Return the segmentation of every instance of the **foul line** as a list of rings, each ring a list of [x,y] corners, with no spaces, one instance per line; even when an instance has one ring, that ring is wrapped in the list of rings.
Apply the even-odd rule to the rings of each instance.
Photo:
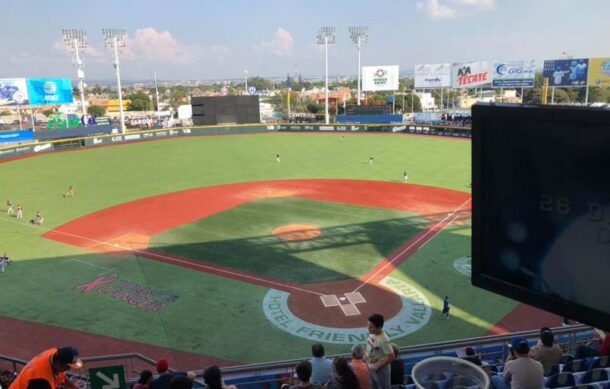
[[[230,270],[212,266],[204,265],[198,263],[180,259],[166,255],[154,253],[144,250],[134,249],[117,244],[112,244],[107,241],[103,241],[59,230],[53,230],[36,225],[32,225],[28,223],[23,223],[4,219],[0,219],[2,221],[40,229],[45,233],[50,232],[64,235],[88,241],[94,243],[90,247],[96,244],[108,246],[116,249],[117,247],[127,251],[137,253],[145,257],[157,257],[173,263],[186,265],[197,268],[208,270],[212,272],[221,273],[232,276],[233,279],[247,279],[258,282],[260,284],[274,285],[285,289],[289,289],[321,296],[324,294],[305,289],[292,285],[269,280],[243,273],[234,272]],[[122,233],[119,237],[126,235]]]
[[[426,232],[420,236],[414,241],[405,248],[395,255],[394,258],[379,269],[364,281],[361,285],[356,288],[353,292],[356,292],[367,284],[389,266],[390,266],[397,260],[406,252],[418,244],[422,239],[426,238],[428,239],[417,249],[419,249],[425,245],[459,217],[459,215],[455,216],[452,220],[437,231],[435,231],[436,228],[454,215],[469,202],[471,201],[471,197],[463,202],[460,206],[455,209],[433,227],[426,230]],[[428,236],[431,232],[435,232],[431,237],[427,238]]]

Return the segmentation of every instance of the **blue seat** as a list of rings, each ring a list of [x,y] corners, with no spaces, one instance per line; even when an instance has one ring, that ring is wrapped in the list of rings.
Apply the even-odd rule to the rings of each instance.
[[[602,368],[606,368],[610,367],[610,357],[608,356],[604,356],[600,357],[594,357],[590,365],[590,369]]]
[[[579,372],[588,370],[588,365],[586,360],[582,359],[576,359],[578,360],[573,360],[563,366],[562,372]]]
[[[585,374],[581,379],[579,383],[588,383],[606,381],[608,380],[608,374],[606,370],[602,368],[598,368],[596,369],[590,370],[585,373]]]
[[[563,372],[554,375],[548,378],[544,386],[550,388],[555,388],[571,386],[575,386],[575,380],[572,374],[568,372]]]

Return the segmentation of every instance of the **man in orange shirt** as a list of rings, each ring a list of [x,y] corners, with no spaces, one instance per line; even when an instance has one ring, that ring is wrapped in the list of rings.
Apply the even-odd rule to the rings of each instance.
[[[371,379],[369,366],[363,359],[365,355],[365,349],[362,345],[357,344],[352,347],[351,352],[352,357],[351,364],[352,369],[357,378],[360,385],[360,389],[371,389],[372,384]]]
[[[60,385],[67,389],[78,389],[71,381],[66,378],[65,372],[72,369],[76,369],[82,367],[82,362],[78,357],[79,354],[77,349],[73,347],[64,347],[59,349],[53,348],[43,351],[27,363],[8,389],[27,389],[30,381],[42,379],[48,381],[51,389],[57,389]]]

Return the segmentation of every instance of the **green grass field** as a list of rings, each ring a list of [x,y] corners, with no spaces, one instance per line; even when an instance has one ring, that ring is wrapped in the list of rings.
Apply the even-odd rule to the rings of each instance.
[[[301,357],[309,353],[310,342],[285,333],[269,324],[260,309],[266,288],[149,260],[133,255],[119,257],[92,253],[40,237],[43,232],[90,213],[132,200],[192,188],[238,182],[312,178],[357,179],[401,182],[403,170],[408,169],[410,183],[446,188],[467,192],[470,184],[470,143],[439,138],[395,135],[341,135],[266,134],[183,138],[45,155],[0,164],[0,199],[24,205],[26,220],[39,209],[45,217],[45,228],[32,227],[0,213],[0,251],[7,251],[15,261],[0,278],[1,316],[23,319],[245,363]],[[398,212],[289,198],[253,202],[153,237],[154,249],[169,252],[177,245],[196,257],[272,277],[293,281],[286,268],[308,281],[338,279],[365,273],[373,264],[358,260],[342,265],[357,252],[368,258],[381,258],[408,239],[423,222],[416,216]],[[455,315],[449,326],[434,313],[429,323],[418,332],[396,340],[401,346],[482,335],[517,303],[471,287],[469,278],[453,269],[454,259],[470,254],[470,227],[452,226],[442,232],[397,269],[392,276],[419,286],[436,311],[444,294],[451,294]],[[232,252],[236,244],[248,253],[268,237],[273,226],[290,222],[295,214],[336,233],[336,242],[349,226],[365,226],[368,239],[329,260],[323,250],[295,254],[294,249],[313,242],[278,243],[265,246],[265,260],[241,264]],[[158,313],[139,309],[101,295],[80,293],[75,288],[103,274],[116,274],[128,282],[143,285],[160,294],[178,297]],[[328,353],[347,352],[346,345],[327,345]],[[61,196],[73,184],[77,196],[66,199]],[[290,265],[270,266],[265,261],[276,264],[297,257]],[[368,156],[375,156],[375,165],[368,166]],[[283,156],[280,165],[275,160],[276,152]],[[400,228],[402,240],[392,228]]]
[[[359,277],[428,224],[424,219],[403,212],[286,197],[281,198],[258,200],[187,225],[176,228],[153,237],[150,243],[151,251],[191,258],[246,271],[250,273],[288,282],[309,283]],[[324,234],[318,239],[292,242],[277,239],[270,233],[277,227],[290,224],[295,222],[318,225]]]

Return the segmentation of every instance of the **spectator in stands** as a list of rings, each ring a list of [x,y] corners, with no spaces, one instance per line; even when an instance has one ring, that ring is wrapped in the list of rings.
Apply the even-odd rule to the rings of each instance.
[[[583,345],[578,346],[575,353],[575,359],[580,359],[589,357],[602,356],[610,355],[610,340],[608,334],[601,330],[595,329],[594,332],[594,338],[590,341]]]
[[[391,385],[404,385],[404,374],[405,376],[404,367],[404,361],[399,358],[399,346],[393,343],[391,345],[394,355],[394,360],[390,363],[391,379]]]
[[[541,363],[530,358],[529,355],[529,345],[527,339],[521,337],[517,337],[512,340],[511,345],[517,358],[505,363],[504,370],[504,382],[509,385],[513,389],[538,389],[544,387],[544,378],[543,367]]]
[[[192,389],[193,385],[193,380],[190,378],[186,376],[176,376],[174,377],[173,377],[170,383],[170,389]]]
[[[358,380],[361,389],[371,389],[372,384],[371,379],[370,369],[367,363],[363,359],[365,354],[365,350],[363,346],[359,344],[352,346],[351,355],[352,359],[350,364],[352,369]]]
[[[144,370],[140,373],[140,377],[137,383],[134,385],[133,389],[149,389],[154,377],[153,376],[152,372],[149,370]]]
[[[465,352],[466,355],[461,359],[463,359],[473,363],[474,364],[478,366],[482,366],[483,365],[481,360],[472,347],[466,347]]]
[[[5,389],[9,387],[13,381],[15,377],[15,375],[12,371],[8,370],[5,370],[0,373],[0,386]]]
[[[222,379],[222,375],[221,371],[218,366],[213,365],[204,370],[203,376],[205,384],[208,386],[208,389],[238,389],[235,385],[226,386]]]
[[[173,378],[177,376],[185,376],[192,380],[195,378],[195,374],[191,372],[169,372],[169,360],[164,358],[157,361],[156,365],[156,369],[159,375],[159,377],[153,380],[149,387],[152,389],[170,389],[170,385]]]
[[[559,365],[563,353],[558,344],[554,344],[554,336],[551,330],[547,327],[543,327],[540,332],[540,343],[532,348],[529,355],[533,359],[542,363],[544,370],[544,376],[548,375],[552,373],[554,367]]]
[[[379,314],[372,314],[368,320],[368,324],[369,338],[367,344],[367,353],[369,362],[374,373],[373,381],[378,384],[379,389],[390,389],[391,376],[390,367],[391,362],[395,359],[395,356],[389,338],[383,329],[384,321],[384,317]]]
[[[310,360],[312,367],[312,371],[311,382],[314,384],[322,385],[332,380],[333,378],[333,372],[332,368],[333,364],[333,361],[329,359],[324,357],[325,353],[324,345],[317,343],[312,345],[312,354],[313,358]]]
[[[321,386],[311,383],[310,380],[312,373],[312,364],[308,361],[302,361],[297,364],[295,368],[295,372],[297,377],[300,382],[299,385],[291,386],[290,389],[321,389]]]
[[[337,357],[334,361],[333,365],[334,371],[334,379],[324,387],[327,389],[361,389],[359,383],[358,379],[350,367],[347,358],[343,357]]]
[[[76,387],[66,376],[65,372],[74,368],[78,368],[82,367],[82,363],[78,357],[79,355],[78,350],[73,347],[64,347],[59,349],[53,348],[44,351],[39,354],[28,362],[15,379],[11,386],[11,389],[27,389],[31,380],[41,379],[48,381],[50,388],[55,389],[59,386],[69,389],[76,389]]]

